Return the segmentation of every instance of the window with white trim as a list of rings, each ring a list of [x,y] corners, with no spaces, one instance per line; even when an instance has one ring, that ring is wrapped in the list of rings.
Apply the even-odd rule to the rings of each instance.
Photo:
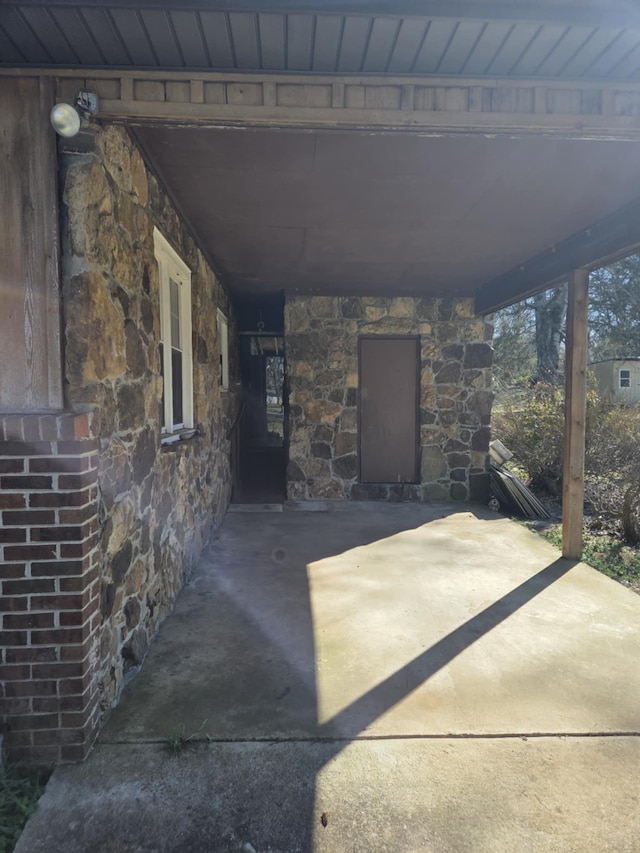
[[[229,385],[229,364],[228,341],[228,324],[226,316],[218,309],[217,312],[217,325],[220,348],[220,384],[223,389],[228,389]]]
[[[191,308],[191,271],[185,263],[159,231],[154,228],[154,253],[159,267],[161,336],[160,345],[161,369],[163,380],[162,416],[162,443],[168,443],[186,437],[193,429],[194,422],[193,411],[192,313]]]
[[[630,369],[619,369],[619,388],[630,388],[630,379],[631,373]]]

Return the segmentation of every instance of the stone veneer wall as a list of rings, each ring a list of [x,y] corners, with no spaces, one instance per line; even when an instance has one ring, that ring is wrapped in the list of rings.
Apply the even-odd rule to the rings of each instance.
[[[232,358],[230,391],[221,390],[216,308],[222,309],[229,319],[229,352],[235,351],[235,332],[229,299],[169,200],[122,125],[108,125],[95,131],[92,142],[81,152],[72,151],[74,140],[61,144],[60,161],[65,369],[65,394],[72,409],[90,411],[90,432],[98,441],[98,494],[100,597],[99,688],[103,713],[117,700],[125,674],[139,665],[162,618],[169,612],[184,581],[212,531],[226,510],[231,490],[230,450],[227,432],[237,412],[237,365]],[[159,283],[152,236],[156,224],[192,271],[193,373],[196,438],[161,448],[161,389],[159,343]]]
[[[491,407],[492,326],[489,320],[475,315],[471,299],[295,296],[287,299],[285,310],[285,340],[289,402],[289,431],[288,498],[305,499],[485,500],[488,496],[488,450]],[[357,483],[358,377],[358,336],[393,334],[420,335],[421,345],[420,434],[421,460],[419,484],[361,484]]]

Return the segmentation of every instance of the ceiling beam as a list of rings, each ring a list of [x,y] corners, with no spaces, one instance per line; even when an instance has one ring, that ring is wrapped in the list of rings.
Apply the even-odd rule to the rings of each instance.
[[[621,0],[593,0],[581,3],[549,0],[526,3],[501,0],[186,0],[137,0],[133,3],[129,0],[57,0],[56,5],[70,7],[113,7],[158,8],[173,10],[225,11],[229,12],[250,11],[255,12],[356,14],[402,16],[490,21],[495,20],[518,22],[523,21],[572,25],[625,27],[640,25],[640,10]],[[48,0],[19,0],[13,3],[7,0],[0,0],[0,5],[29,6],[49,6]]]
[[[563,241],[508,272],[481,286],[476,292],[475,305],[476,313],[485,315],[529,297],[567,279],[571,272],[578,269],[594,270],[616,259],[630,255],[640,247],[640,198]]]

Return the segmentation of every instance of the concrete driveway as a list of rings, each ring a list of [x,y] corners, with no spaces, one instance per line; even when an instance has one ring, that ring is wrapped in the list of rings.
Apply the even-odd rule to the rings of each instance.
[[[344,503],[278,512],[230,512],[159,635],[140,674],[129,686],[87,763],[57,770],[17,849],[18,853],[255,851],[259,853],[378,851],[517,851],[640,851],[640,597],[584,565],[563,561],[557,550],[521,526],[481,508],[441,505]],[[190,737],[187,747],[172,755],[166,742]]]

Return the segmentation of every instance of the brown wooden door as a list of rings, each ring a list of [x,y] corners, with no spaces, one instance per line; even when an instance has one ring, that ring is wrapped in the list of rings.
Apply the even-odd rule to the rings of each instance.
[[[360,481],[372,483],[412,483],[418,481],[418,399],[420,351],[418,337],[380,337],[361,337],[359,341],[359,427]]]

